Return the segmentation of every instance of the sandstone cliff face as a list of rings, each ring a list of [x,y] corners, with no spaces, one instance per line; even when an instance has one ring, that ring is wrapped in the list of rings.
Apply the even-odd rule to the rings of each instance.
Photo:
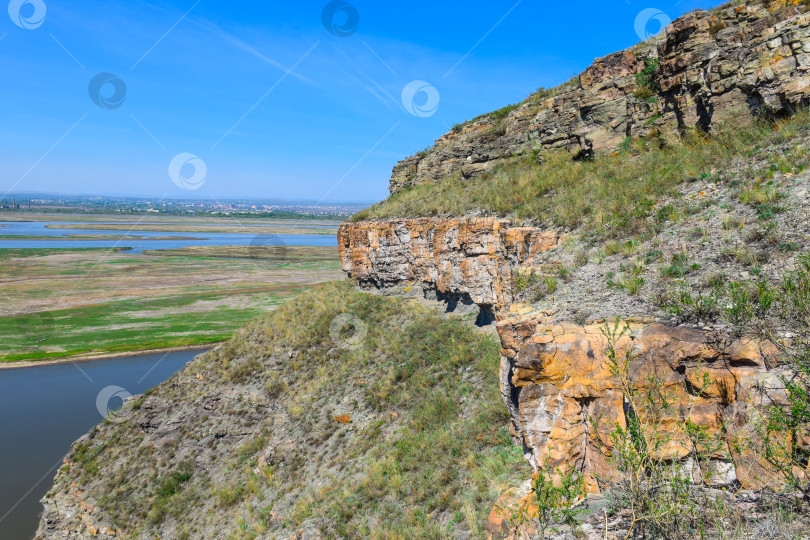
[[[643,389],[652,375],[661,381],[674,407],[659,427],[671,439],[662,451],[665,460],[684,461],[687,474],[695,481],[717,486],[741,485],[746,488],[756,488],[779,483],[760,465],[761,457],[751,454],[750,445],[734,443],[754,436],[751,423],[757,415],[756,408],[764,403],[780,403],[785,397],[777,362],[777,351],[773,345],[748,339],[724,340],[711,332],[632,321],[628,325],[631,331],[616,344],[619,349],[633,351],[629,371],[638,387]],[[612,450],[611,432],[618,426],[625,427],[627,406],[618,379],[610,373],[605,362],[606,338],[602,331],[604,325],[546,324],[544,315],[535,316],[503,320],[497,325],[502,344],[501,390],[512,417],[511,433],[523,446],[525,455],[535,469],[547,462],[563,471],[575,469],[582,472],[591,491],[599,491],[602,483],[617,476],[609,457]],[[680,418],[688,418],[717,439],[717,446],[711,450],[709,464],[700,465],[690,458],[695,449],[686,434],[679,431],[677,425]],[[705,374],[712,382],[702,393],[696,394]]]
[[[514,227],[509,220],[490,218],[451,219],[422,218],[388,221],[344,224],[337,233],[342,268],[359,282],[381,287],[417,281],[447,296],[460,296],[482,306],[502,307],[512,300],[512,274],[522,262],[557,245],[559,239],[556,232],[530,227]]]
[[[470,178],[511,156],[549,149],[567,149],[574,159],[617,147],[627,137],[659,136],[666,138],[688,129],[710,130],[719,123],[743,121],[757,114],[780,115],[810,101],[810,13],[806,6],[784,1],[758,1],[691,13],[671,23],[663,37],[599,59],[575,79],[553,91],[536,94],[499,119],[490,114],[444,136],[426,154],[410,157],[395,166],[390,183],[391,194],[413,185],[435,182],[452,175]],[[532,266],[534,257],[560,244],[559,233],[528,227],[514,227],[509,221],[490,218],[470,219],[427,218],[345,224],[338,233],[343,270],[364,283],[380,286],[416,281],[446,294],[465,295],[475,304],[497,307],[503,358],[500,386],[512,419],[512,432],[534,469],[550,460],[551,466],[582,471],[594,492],[615,473],[611,460],[611,431],[625,423],[627,406],[617,381],[604,366],[605,340],[598,325],[562,324],[559,311],[509,316],[506,308],[516,300],[513,275]],[[663,458],[683,461],[694,481],[754,488],[778,483],[761,465],[761,459],[734,442],[750,435],[758,404],[785,399],[774,346],[743,339],[734,342],[702,324],[687,328],[667,323],[650,303],[634,302],[629,312],[658,317],[631,322],[633,334],[620,344],[634,352],[632,370],[641,389],[647,376],[654,374],[672,394],[677,413],[661,427],[675,438]],[[679,418],[686,417],[722,441],[707,466],[691,459],[690,442],[676,432]],[[591,283],[577,283],[586,293],[565,298],[585,305],[598,287]],[[625,313],[628,304],[609,304],[605,295],[600,317]],[[705,392],[694,396],[697,378],[705,373],[714,382]],[[638,73],[650,71],[655,66],[654,84],[640,88]],[[670,231],[684,243],[677,249],[688,252],[686,233]],[[611,277],[596,271],[591,278],[601,280]]]
[[[511,434],[534,469],[547,463],[563,471],[574,469],[582,472],[591,491],[599,491],[616,473],[611,457],[611,434],[617,426],[625,427],[627,408],[618,379],[606,369],[604,323],[574,324],[559,321],[557,310],[535,311],[521,304],[513,304],[513,276],[531,265],[534,257],[560,245],[559,233],[528,227],[513,227],[508,220],[489,218],[449,219],[419,218],[342,225],[338,236],[342,268],[359,281],[379,287],[416,282],[450,296],[465,296],[477,304],[496,308],[502,358],[500,389],[511,416]],[[762,404],[782,403],[785,397],[776,348],[769,342],[729,338],[727,333],[670,325],[648,318],[629,319],[630,334],[617,343],[622,351],[631,348],[633,359],[630,369],[637,387],[644,389],[651,374],[661,380],[675,410],[661,428],[673,439],[667,446],[665,460],[682,461],[694,481],[716,486],[737,486],[757,488],[779,483],[763,464],[761,456],[751,454],[752,445],[739,442],[755,436],[753,423]],[[692,442],[678,429],[683,417],[704,428],[718,442],[707,464],[694,461]],[[713,382],[703,393],[695,394],[704,374]]]
[[[390,182],[390,192],[394,193],[408,186],[435,181],[454,174],[472,177],[505,158],[537,150],[565,148],[575,157],[617,147],[626,137],[644,136],[654,132],[667,136],[683,129],[700,128],[708,131],[717,123],[737,120],[761,112],[776,114],[808,102],[810,92],[810,14],[805,7],[782,1],[750,2],[712,12],[696,11],[676,20],[667,29],[665,38],[600,58],[576,79],[551,92],[533,95],[501,120],[486,116],[442,137],[427,154],[410,157],[395,165]],[[655,78],[659,86],[652,97],[640,93],[636,75],[643,70],[651,58],[660,62]]]

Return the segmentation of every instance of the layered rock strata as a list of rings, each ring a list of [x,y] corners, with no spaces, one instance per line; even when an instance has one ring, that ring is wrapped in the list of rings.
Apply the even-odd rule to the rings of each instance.
[[[559,239],[558,233],[531,227],[516,227],[508,220],[488,218],[443,219],[435,218],[421,218],[386,221],[351,223],[342,225],[338,233],[338,243],[342,267],[347,273],[364,284],[382,287],[417,281],[447,296],[461,296],[483,307],[502,307],[512,301],[513,274],[522,263],[542,252],[557,246]]]
[[[641,393],[652,384],[657,385],[672,405],[657,428],[666,442],[658,457],[668,461],[681,461],[694,481],[717,486],[738,486],[756,488],[779,483],[762,465],[761,457],[751,454],[752,445],[736,444],[756,435],[752,427],[761,406],[784,401],[784,389],[777,364],[777,349],[770,343],[744,339],[730,340],[709,332],[640,321],[624,323],[629,330],[615,344],[621,359],[629,348],[631,357],[628,372]],[[608,343],[604,324],[545,324],[545,314],[500,321],[497,326],[502,345],[501,390],[511,416],[511,434],[524,447],[524,453],[534,469],[547,464],[562,471],[581,470],[590,491],[599,491],[603,482],[617,478],[614,462],[609,459],[613,449],[612,432],[618,427],[625,428],[628,406],[618,378],[609,372],[606,353]],[[704,428],[713,445],[707,452],[708,462],[696,462],[694,444],[680,426],[685,418]]]
[[[810,92],[810,13],[805,5],[780,0],[728,6],[711,12],[696,11],[678,19],[669,26],[664,37],[600,58],[577,78],[554,90],[535,93],[503,117],[488,114],[443,136],[428,152],[407,158],[395,165],[390,181],[391,194],[409,186],[436,181],[457,174],[472,178],[506,158],[545,149],[565,148],[575,157],[618,147],[625,138],[659,134],[665,137],[686,129],[710,130],[718,123],[738,120],[757,114],[779,114],[808,102]],[[643,89],[637,75],[646,69],[650,75]]]

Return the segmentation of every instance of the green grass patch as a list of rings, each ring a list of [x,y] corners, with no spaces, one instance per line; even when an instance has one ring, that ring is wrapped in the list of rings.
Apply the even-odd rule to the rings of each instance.
[[[37,257],[74,252],[92,252],[96,253],[105,252],[116,253],[133,249],[129,247],[118,247],[116,248],[14,248],[0,249],[0,261],[15,258]]]
[[[684,182],[707,176],[712,170],[724,170],[736,158],[766,153],[769,146],[783,143],[807,132],[810,115],[803,109],[790,118],[776,123],[759,121],[746,126],[719,127],[712,136],[692,133],[661,147],[636,140],[615,154],[601,153],[591,160],[575,161],[564,151],[548,151],[541,165],[529,154],[509,159],[473,180],[465,180],[458,174],[434,183],[415,186],[396,193],[384,201],[355,215],[353,220],[430,216],[461,216],[483,212],[493,215],[529,220],[561,227],[582,229],[604,237],[639,233],[648,231],[647,217],[656,210],[659,201],[676,193],[676,188]],[[772,205],[759,208],[764,216],[774,213],[773,202],[780,197],[778,189],[754,188],[742,196],[754,203]],[[660,221],[674,218],[677,209],[664,207],[658,210]]]
[[[285,298],[305,289],[301,287],[278,292],[239,294],[192,294],[155,299],[118,301],[77,308],[13,316],[0,317],[0,362],[57,358],[89,353],[113,353],[207,344],[227,340],[240,327],[272,306],[282,303]],[[188,311],[196,302],[215,302],[222,301],[223,305],[203,312]],[[229,307],[226,303],[237,296],[256,307]]]

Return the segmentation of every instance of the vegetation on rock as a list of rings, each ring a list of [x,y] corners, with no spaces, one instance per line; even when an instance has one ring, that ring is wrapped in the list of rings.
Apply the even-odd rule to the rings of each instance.
[[[481,213],[531,221],[536,224],[575,229],[601,236],[623,236],[647,231],[646,218],[654,212],[658,201],[674,194],[676,186],[700,178],[713,177],[722,182],[723,169],[730,169],[735,160],[766,153],[768,147],[795,139],[809,132],[810,112],[803,110],[790,118],[775,122],[759,121],[743,127],[729,125],[711,134],[687,133],[676,143],[660,148],[658,143],[647,139],[632,140],[625,149],[614,153],[597,155],[593,160],[572,162],[565,151],[546,152],[543,164],[526,155],[510,159],[472,180],[465,180],[460,173],[435,183],[410,187],[355,215],[354,221],[424,216],[460,216]],[[740,185],[741,196],[764,212],[774,212],[772,201],[778,199],[778,185],[759,187],[747,182]],[[798,148],[790,169],[800,173],[810,165],[810,150]],[[728,178],[729,183],[740,179]]]
[[[508,417],[497,388],[498,344],[459,319],[440,317],[430,309],[409,302],[356,292],[353,282],[330,284],[299,296],[253,322],[224,346],[195,360],[185,370],[137,402],[132,417],[123,423],[105,423],[75,445],[48,498],[65,498],[62,505],[47,507],[60,513],[58,521],[73,523],[81,516],[71,484],[79,481],[85,494],[83,502],[99,509],[89,517],[102,521],[94,526],[118,529],[120,537],[227,538],[288,537],[296,531],[319,531],[328,537],[365,538],[437,538],[467,534],[482,536],[485,516],[501,492],[529,474],[519,450],[512,445],[505,428]],[[346,313],[356,322],[333,328],[332,321]],[[349,414],[349,423],[335,420]]]

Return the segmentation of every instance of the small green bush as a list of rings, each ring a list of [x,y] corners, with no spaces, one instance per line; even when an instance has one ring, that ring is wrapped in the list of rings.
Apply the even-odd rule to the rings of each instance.
[[[751,301],[753,297],[750,290],[746,284],[734,282],[729,285],[728,294],[728,304],[723,308],[727,319],[737,330],[738,334],[742,333],[746,325],[754,317],[754,311]]]
[[[721,296],[720,290],[716,288],[707,293],[699,291],[693,295],[688,289],[681,289],[669,292],[663,299],[663,305],[667,311],[686,320],[697,322],[714,322],[720,317],[720,309],[719,304]]]
[[[507,117],[509,113],[513,111],[519,107],[519,104],[512,104],[508,105],[489,114],[493,119],[497,120],[501,120]]]
[[[496,508],[508,516],[505,522],[516,537],[524,538],[535,537],[532,533],[533,529],[540,540],[544,540],[552,525],[559,524],[576,527],[576,517],[581,514],[587,512],[586,508],[577,504],[586,497],[585,480],[578,471],[573,470],[562,473],[559,468],[553,469],[548,461],[536,471],[532,479],[531,492],[535,499],[526,499],[518,507]],[[536,504],[537,508],[532,507]]]
[[[636,76],[636,80],[638,88],[635,94],[638,99],[645,101],[656,95],[660,90],[658,70],[660,62],[657,58],[644,58],[644,67]]]
[[[716,21],[711,24],[709,28],[709,33],[715,38],[719,32],[728,27],[726,23],[722,21]]]
[[[513,284],[516,292],[520,293],[537,284],[540,280],[540,275],[539,277],[533,268],[529,273],[521,272],[516,272],[513,280]]]
[[[626,347],[622,352],[617,345],[631,330],[617,319],[613,324],[606,323],[601,330],[606,341],[604,366],[618,382],[623,397],[625,414],[624,426],[617,422],[610,436],[611,449],[607,457],[617,468],[617,476],[611,479],[611,496],[615,507],[629,512],[629,530],[624,538],[635,538],[633,531],[641,529],[641,537],[664,538],[688,538],[694,536],[693,524],[704,522],[703,508],[692,499],[690,491],[691,480],[677,463],[670,462],[666,453],[673,443],[681,445],[686,441],[687,456],[705,467],[711,455],[722,445],[717,436],[710,435],[706,429],[695,424],[689,419],[700,395],[713,383],[707,373],[697,366],[695,372],[697,384],[693,390],[691,399],[684,403],[676,403],[663,380],[654,373],[640,380],[631,365],[633,361],[633,347]],[[665,419],[671,423],[669,429],[661,429]],[[596,429],[597,419],[590,419]]]

